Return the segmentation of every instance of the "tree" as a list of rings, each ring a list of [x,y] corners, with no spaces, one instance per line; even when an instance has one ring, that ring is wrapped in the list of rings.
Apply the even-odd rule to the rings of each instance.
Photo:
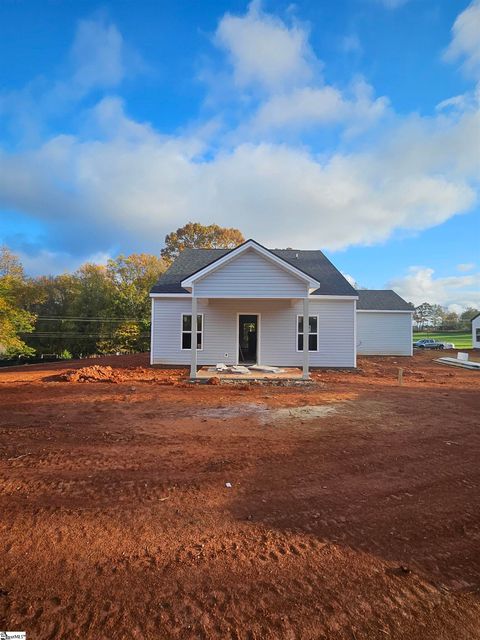
[[[433,307],[429,303],[425,302],[415,308],[414,315],[414,320],[418,328],[422,330],[428,325],[432,323]]]
[[[25,277],[23,267],[20,260],[5,244],[0,247],[0,278],[3,278],[7,276],[11,277],[18,281],[24,280]]]
[[[141,338],[141,330],[138,323],[134,322],[124,322],[119,325],[110,333],[109,337],[103,339],[98,342],[98,351],[103,354],[119,353],[131,353],[139,350],[139,342]]]
[[[442,325],[443,320],[444,316],[444,310],[442,306],[437,304],[431,306],[430,320],[432,324],[435,329]]]
[[[447,330],[452,330],[458,328],[459,320],[459,316],[456,312],[452,311],[448,312],[448,311],[443,315],[442,329]]]
[[[199,223],[188,222],[186,225],[169,234],[165,238],[165,246],[161,251],[161,256],[170,263],[177,257],[180,252],[187,248],[219,248],[232,249],[243,243],[245,239],[240,231],[234,228],[225,228],[215,224],[209,225],[203,225]]]
[[[466,329],[470,330],[470,320],[480,313],[480,310],[473,307],[468,307],[460,316],[460,325],[462,329]]]
[[[39,276],[29,280],[30,287],[35,291],[27,307],[28,311],[35,314],[37,319],[34,332],[26,338],[27,343],[34,348],[41,354],[58,354],[66,348],[77,355],[77,351],[72,350],[71,337],[76,330],[76,324],[72,321],[65,320],[64,318],[73,316],[73,306],[78,295],[78,284],[74,275],[68,274],[64,274],[57,276]]]
[[[34,329],[35,316],[24,308],[32,292],[28,282],[26,281],[20,260],[4,245],[0,250],[0,355],[8,357],[19,355],[33,355],[34,350],[24,342],[22,335],[30,332]]]

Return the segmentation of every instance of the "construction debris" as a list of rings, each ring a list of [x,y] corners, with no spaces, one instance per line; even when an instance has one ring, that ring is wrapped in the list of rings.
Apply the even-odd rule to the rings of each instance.
[[[480,371],[480,362],[471,361],[467,359],[461,358],[444,357],[436,359],[437,363],[453,366],[455,366],[467,369]]]
[[[227,365],[224,363],[217,363],[214,368],[212,368],[209,370],[227,374],[237,374],[248,375],[251,373],[257,372],[277,374],[280,373],[284,373],[284,369],[276,367],[256,364],[251,366],[237,365]]]
[[[259,371],[269,373],[282,373],[285,371],[284,370],[278,367],[269,366],[256,364],[250,367],[250,370],[255,371]]]
[[[214,368],[212,368],[209,370],[225,374],[249,374],[250,372],[248,368],[244,366],[240,365],[227,365],[223,363],[217,363]]]

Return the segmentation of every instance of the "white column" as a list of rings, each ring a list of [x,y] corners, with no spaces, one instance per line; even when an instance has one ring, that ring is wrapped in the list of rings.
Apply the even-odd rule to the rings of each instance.
[[[309,301],[308,297],[303,299],[303,379],[308,380],[309,378]]]
[[[192,294],[191,327],[192,331],[191,336],[191,359],[190,378],[195,380],[197,371],[197,297]]]

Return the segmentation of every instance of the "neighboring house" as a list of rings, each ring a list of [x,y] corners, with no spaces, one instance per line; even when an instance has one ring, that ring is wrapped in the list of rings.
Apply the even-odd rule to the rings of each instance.
[[[357,291],[334,266],[321,251],[283,250],[269,250],[252,239],[232,250],[216,249],[185,249],[152,289],[151,364],[174,365],[190,365],[191,377],[195,377],[198,365],[253,363],[270,365],[303,367],[304,377],[308,377],[309,367],[355,368],[357,352],[408,355],[412,354],[412,311],[408,304],[392,291]],[[304,342],[305,328],[308,339]]]
[[[480,350],[480,313],[471,319],[472,341],[472,347]]]

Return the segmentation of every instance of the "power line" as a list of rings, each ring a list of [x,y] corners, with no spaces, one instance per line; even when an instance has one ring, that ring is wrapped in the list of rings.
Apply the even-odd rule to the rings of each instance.
[[[144,321],[137,318],[85,318],[79,317],[57,316],[37,316],[37,320],[62,321],[87,322],[142,322]]]
[[[107,339],[113,338],[115,336],[111,334],[107,335],[103,334],[73,334],[57,333],[37,334],[34,333],[30,334],[23,334],[27,336],[25,339],[29,342],[31,338],[64,338],[70,340],[76,339],[95,338],[101,337]],[[142,333],[135,336],[136,338],[150,337],[150,333]]]

